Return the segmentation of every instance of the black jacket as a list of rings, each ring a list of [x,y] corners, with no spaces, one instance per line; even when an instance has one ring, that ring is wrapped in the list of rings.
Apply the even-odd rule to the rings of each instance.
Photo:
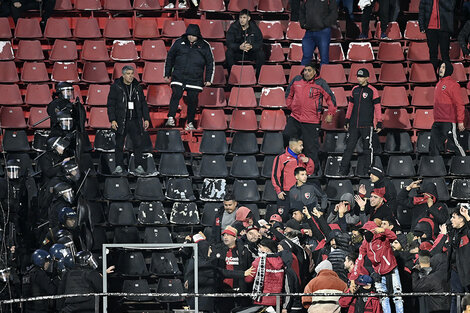
[[[351,128],[368,127],[373,126],[374,116],[377,120],[377,127],[382,128],[381,114],[380,101],[381,103],[380,97],[376,88],[368,84],[365,86],[356,85],[352,90],[352,95],[349,99],[348,107],[346,115],[345,124],[349,124]]]
[[[395,216],[396,216],[397,204],[397,192],[394,185],[393,184],[389,178],[385,177],[383,177],[374,183],[374,188],[385,188],[385,192],[384,197],[387,201],[387,204],[390,208]]]
[[[314,184],[305,184],[299,187],[297,184],[290,189],[289,194],[290,208],[294,208],[301,209],[305,206],[311,211],[316,207],[320,207],[324,210],[327,206],[327,196],[325,192],[324,192]]]
[[[462,286],[466,287],[470,286],[470,262],[469,264],[470,256],[470,229],[469,224],[470,223],[466,222],[463,228],[457,229],[451,229],[449,233],[449,239],[450,243],[449,248],[449,252],[448,254],[450,258],[449,262],[450,268],[454,268],[457,270]]]
[[[262,48],[263,40],[263,36],[259,28],[256,23],[252,20],[250,20],[248,30],[243,30],[239,21],[237,20],[231,24],[226,34],[226,47],[234,52],[241,52],[240,45],[244,42],[249,42],[252,46],[252,50],[257,50]]]
[[[148,106],[143,91],[142,86],[134,79],[131,85],[132,89],[130,99],[128,99],[128,93],[122,77],[115,80],[115,81],[111,86],[107,101],[107,111],[109,122],[116,121],[118,125],[117,133],[118,132],[123,135],[125,122],[127,114],[128,101],[132,100],[134,103],[134,109],[137,119],[150,121]],[[139,123],[140,127],[140,133],[143,133],[143,127],[142,123]]]
[[[190,24],[185,34],[175,41],[169,50],[165,64],[165,77],[171,77],[172,80],[171,85],[180,85],[184,87],[202,90],[205,82],[213,82],[215,65],[211,48],[208,42],[203,39],[198,26]],[[187,38],[187,35],[193,35],[199,37],[192,45]],[[204,69],[206,70],[204,79]]]
[[[440,30],[447,32],[452,34],[454,30],[454,20],[455,0],[440,0],[439,3],[439,10],[438,14],[440,19]],[[418,20],[419,22],[420,31],[427,31],[430,19],[432,12],[433,4],[435,0],[420,0]]]
[[[49,275],[41,268],[34,266],[23,276],[23,288],[24,296],[26,297],[47,296],[56,294],[57,288],[57,281],[53,281]],[[42,300],[40,301],[27,302],[25,305],[25,313],[45,313],[49,312],[49,300]]]
[[[301,27],[304,29],[312,31],[318,31],[335,25],[338,17],[337,5],[335,0],[307,0],[301,4],[300,11],[300,19],[299,19]]]
[[[465,54],[463,55],[468,55],[470,54],[470,50],[468,49],[468,45],[470,34],[470,21],[467,21],[461,30],[458,36],[458,40],[463,53]]]
[[[58,294],[75,294],[98,293],[102,292],[102,279],[100,275],[97,271],[90,268],[76,268],[66,272],[59,287]],[[79,307],[85,311],[94,310],[94,297],[74,297],[62,299],[57,303],[58,309],[69,306],[76,308]]]

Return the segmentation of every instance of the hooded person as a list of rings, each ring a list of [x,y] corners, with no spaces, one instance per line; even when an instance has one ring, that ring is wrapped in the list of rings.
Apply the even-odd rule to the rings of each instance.
[[[207,41],[203,39],[198,25],[194,24],[189,24],[185,33],[173,43],[169,51],[165,63],[164,76],[165,82],[171,82],[172,93],[166,126],[172,127],[176,126],[175,116],[178,108],[179,102],[183,95],[183,91],[187,91],[187,99],[188,109],[186,130],[195,130],[194,121],[196,110],[198,103],[198,95],[202,91],[204,86],[210,86],[213,82],[215,67],[214,59],[211,47]]]
[[[244,206],[240,206],[236,212],[235,220],[243,223],[243,226],[246,228],[254,223],[253,218],[253,214],[249,208]]]
[[[325,246],[323,254],[326,255],[328,260],[332,263],[333,269],[343,281],[347,282],[348,281],[346,272],[344,268],[344,262],[346,257],[350,251],[349,249],[350,245],[350,237],[348,233],[344,233],[340,230],[336,229],[331,230],[326,239],[327,245]]]
[[[457,139],[457,130],[461,132],[465,130],[464,120],[465,116],[465,105],[466,101],[462,96],[459,83],[451,76],[453,72],[453,67],[451,61],[443,61],[438,69],[439,79],[434,91],[434,107],[433,112],[434,118],[434,122],[431,129],[431,136],[429,146],[429,152],[431,156],[435,156],[445,151],[445,144],[447,139],[447,150],[455,150],[456,154],[461,156],[465,156],[465,152]]]
[[[395,187],[389,178],[385,176],[384,170],[381,168],[376,166],[372,166],[370,170],[370,175],[369,173],[370,181],[374,184],[374,188],[385,188],[384,198],[387,202],[388,206],[392,209],[393,214],[396,215],[397,203],[396,199],[397,193]]]
[[[346,193],[341,196],[339,204],[335,204],[334,208],[330,208],[330,212],[327,219],[328,224],[336,224],[340,225],[341,229],[347,229],[347,225],[356,225],[359,221],[359,216],[355,214],[353,210],[354,206],[354,196],[350,193]]]

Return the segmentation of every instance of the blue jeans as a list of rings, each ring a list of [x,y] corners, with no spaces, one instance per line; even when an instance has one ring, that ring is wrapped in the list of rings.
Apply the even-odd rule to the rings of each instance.
[[[466,292],[465,288],[461,285],[460,279],[457,272],[454,270],[451,271],[451,275],[450,282],[451,292],[460,293]],[[457,298],[458,297],[454,296],[451,299],[451,306],[450,313],[459,313],[457,310]]]
[[[401,283],[398,268],[396,267],[393,271],[386,275],[391,275],[392,282],[393,288],[393,293],[401,293],[402,291]],[[388,293],[386,281],[386,276],[381,276],[381,282],[375,282],[375,286],[378,293]],[[403,302],[402,298],[398,296],[399,297],[393,297],[393,299],[395,306],[396,313],[404,313]],[[390,301],[389,297],[383,297],[381,301],[382,308],[384,313],[391,313]]]
[[[347,11],[347,12],[352,20],[354,20],[353,9],[353,0],[336,0],[337,5],[339,5],[340,2],[342,2],[343,6]]]
[[[302,49],[303,55],[301,65],[307,65],[312,61],[315,48],[318,46],[321,59],[321,64],[329,64],[329,48],[331,37],[331,28],[327,27],[319,31],[311,31],[307,30],[302,40]]]

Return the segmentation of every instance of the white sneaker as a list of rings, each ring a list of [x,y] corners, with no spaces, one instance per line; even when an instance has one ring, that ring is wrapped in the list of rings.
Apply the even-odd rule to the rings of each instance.
[[[196,0],[191,0],[194,6],[197,7],[198,7],[198,1]]]
[[[196,130],[196,129],[193,124],[192,122],[191,122],[187,124],[185,128],[185,130],[189,131]]]
[[[174,127],[176,125],[175,121],[173,117],[168,117],[168,119],[165,125],[170,127]]]
[[[165,9],[174,9],[175,7],[176,6],[172,3],[170,3],[163,8]]]
[[[187,6],[185,1],[181,1],[180,3],[179,1],[178,8],[181,9],[187,9]]]

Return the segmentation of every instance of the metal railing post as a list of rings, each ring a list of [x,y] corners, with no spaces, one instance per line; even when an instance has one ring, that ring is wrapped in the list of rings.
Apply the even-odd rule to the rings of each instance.
[[[99,313],[100,308],[99,307],[99,296],[97,295],[94,296],[95,300],[95,313]]]
[[[279,297],[279,295],[276,295],[276,313],[281,313],[280,295]]]
[[[456,304],[457,308],[457,312],[462,312],[461,307],[461,298],[460,294],[456,296],[456,300],[457,302]]]

